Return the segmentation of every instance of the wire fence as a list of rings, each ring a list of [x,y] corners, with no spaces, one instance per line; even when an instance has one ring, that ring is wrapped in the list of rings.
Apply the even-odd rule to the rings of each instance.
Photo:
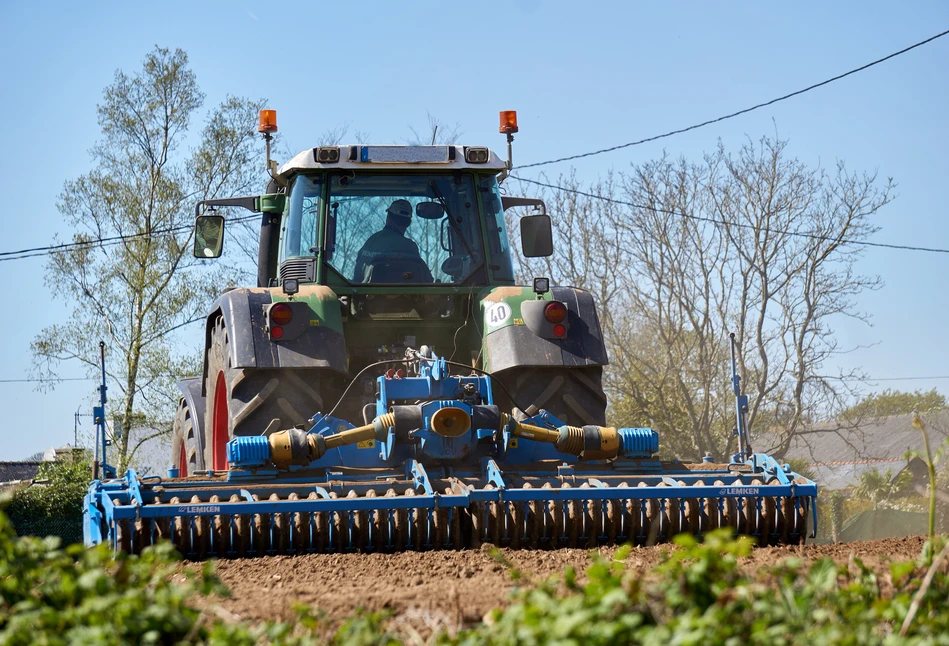
[[[18,536],[34,536],[39,537],[58,536],[64,545],[83,542],[82,521],[82,515],[66,517],[42,516],[27,518],[11,518],[11,522]]]

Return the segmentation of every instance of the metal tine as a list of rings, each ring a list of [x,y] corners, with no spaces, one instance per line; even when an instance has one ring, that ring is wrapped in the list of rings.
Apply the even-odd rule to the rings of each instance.
[[[413,530],[417,524],[417,511],[419,510],[413,508],[407,510],[406,518],[407,522],[405,530],[407,538],[405,542],[406,548],[410,549],[418,540],[416,534]],[[415,489],[410,487],[405,492],[405,496],[415,496]]]
[[[361,519],[361,513],[359,514],[354,510],[350,509],[347,513],[347,517],[348,525],[346,533],[348,540],[347,550],[357,550],[362,548],[364,544],[364,537],[361,535],[364,530],[363,523],[359,522]],[[359,495],[351,488],[346,495],[346,499],[354,499]]]
[[[324,514],[319,512],[314,512],[309,514],[309,536],[308,551],[313,552],[318,552],[323,548],[322,535],[322,530]],[[311,491],[306,498],[309,500],[318,500],[319,494],[315,491]]]
[[[326,515],[327,528],[328,532],[327,552],[333,552],[338,551],[336,547],[338,530],[337,526],[338,516],[337,512],[327,512]],[[336,499],[339,497],[336,491],[331,491],[329,494],[330,499]]]
[[[377,543],[379,531],[377,531],[376,527],[379,518],[381,518],[381,513],[374,511],[362,511],[359,518],[360,531],[365,533],[365,538],[362,539],[363,549],[370,551],[374,551],[378,549]],[[369,489],[365,495],[368,498],[375,498],[376,494],[375,490]]]
[[[426,527],[425,548],[430,549],[433,547],[437,547],[432,538],[434,534],[433,528],[434,520],[434,510],[430,508],[426,510]]]
[[[402,526],[397,521],[397,512],[391,509],[387,511],[388,533],[388,542],[387,549],[397,550],[401,543],[398,535]],[[391,498],[397,495],[394,489],[390,488],[385,491],[384,497]]]

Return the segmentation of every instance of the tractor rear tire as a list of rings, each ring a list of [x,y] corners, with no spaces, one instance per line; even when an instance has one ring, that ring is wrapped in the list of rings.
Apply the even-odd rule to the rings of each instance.
[[[180,398],[173,425],[172,452],[171,465],[179,469],[179,477],[185,477],[191,475],[204,468],[204,457],[198,450],[198,445],[190,409],[185,399]]]
[[[602,387],[602,366],[586,366],[576,368],[557,367],[547,368],[534,367],[509,369],[499,374],[498,378],[513,395],[515,401],[511,403],[502,389],[497,388],[493,391],[500,402],[512,405],[544,409],[571,426],[595,425],[602,426],[606,424],[607,399]]]
[[[272,369],[232,368],[230,360],[230,342],[223,318],[218,317],[215,321],[207,356],[207,372],[205,384],[207,403],[204,428],[204,465],[217,471],[227,468],[226,443],[235,436],[252,435],[265,435],[300,424],[308,425],[308,420],[321,411],[325,412],[337,402],[332,394],[339,394],[338,383],[340,379],[325,369]]]

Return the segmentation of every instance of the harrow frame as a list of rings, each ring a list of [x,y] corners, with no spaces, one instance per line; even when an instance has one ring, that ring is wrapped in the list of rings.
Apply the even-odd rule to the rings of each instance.
[[[400,549],[440,549],[490,543],[512,547],[589,547],[621,541],[642,544],[662,543],[680,530],[699,536],[726,523],[763,544],[803,541],[809,528],[811,538],[816,534],[816,483],[787,472],[769,456],[757,453],[748,464],[729,464],[730,470],[644,461],[603,469],[602,465],[523,465],[502,469],[494,459],[484,459],[481,469],[439,468],[434,480],[421,462],[406,461],[403,473],[345,473],[329,468],[324,474],[228,483],[221,475],[180,479],[143,478],[130,469],[123,478],[92,483],[83,512],[87,544],[107,542],[117,550],[136,552],[162,538],[171,539],[187,558],[254,556],[292,552],[395,551],[393,526],[400,511],[414,516]],[[461,516],[477,524],[477,531],[465,539],[445,533],[437,545],[435,527],[440,512],[449,525]],[[795,517],[802,518],[810,511],[811,522],[793,522],[782,537],[774,517],[782,499],[793,501]],[[359,514],[384,514],[386,544],[380,544],[370,522],[365,536],[357,536]],[[539,532],[529,525],[531,512],[552,515],[552,510],[562,510],[556,527],[544,526]],[[394,484],[418,492],[413,495],[364,495]],[[255,519],[247,524],[246,548],[236,549],[239,517]],[[220,535],[209,528],[214,522],[227,524],[227,550],[214,543]],[[322,545],[314,535],[318,516],[330,518]],[[586,518],[571,531],[569,513]],[[692,516],[686,500],[704,510]],[[611,522],[606,519],[620,507],[619,519]],[[770,513],[766,521],[744,522],[745,517],[759,519]],[[492,530],[491,515],[502,518]],[[438,491],[447,482],[450,493]],[[722,522],[730,512],[732,522]]]

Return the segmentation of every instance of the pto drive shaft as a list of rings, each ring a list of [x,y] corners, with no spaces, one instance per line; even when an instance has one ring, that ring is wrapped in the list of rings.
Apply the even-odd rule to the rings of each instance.
[[[285,469],[292,465],[307,465],[320,458],[330,449],[374,439],[384,440],[389,428],[395,424],[395,417],[391,412],[375,418],[370,424],[327,436],[307,432],[300,429],[291,429],[274,433],[269,437],[270,451],[270,459],[277,468]]]
[[[649,457],[658,450],[658,439],[654,431],[647,429],[636,429],[593,426],[578,427],[565,425],[552,429],[518,421],[509,415],[501,414],[498,432],[506,427],[513,437],[552,444],[562,453],[577,456],[583,460],[613,459],[623,455],[630,457]],[[240,438],[245,441],[252,441],[268,454],[268,461],[282,471],[293,465],[305,466],[325,455],[328,450],[370,440],[385,441],[390,428],[396,425],[395,413],[387,413],[374,419],[372,423],[331,435],[307,432],[300,429],[289,429],[272,434],[269,438]]]

